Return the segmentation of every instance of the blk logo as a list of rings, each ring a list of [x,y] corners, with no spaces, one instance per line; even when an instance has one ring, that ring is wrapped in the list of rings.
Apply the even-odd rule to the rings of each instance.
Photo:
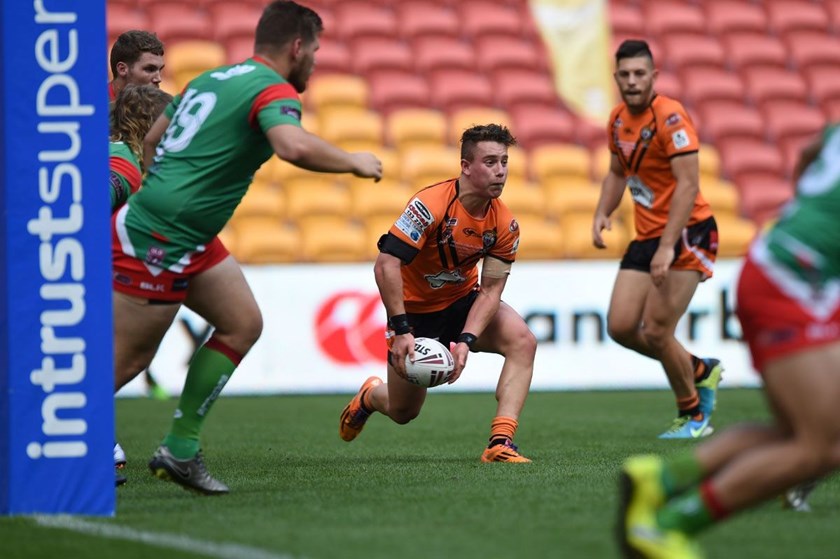
[[[322,304],[316,315],[315,332],[321,350],[333,360],[346,365],[360,365],[372,362],[385,363],[387,350],[384,334],[386,329],[385,312],[378,293],[373,293],[354,291],[346,291],[334,294]]]

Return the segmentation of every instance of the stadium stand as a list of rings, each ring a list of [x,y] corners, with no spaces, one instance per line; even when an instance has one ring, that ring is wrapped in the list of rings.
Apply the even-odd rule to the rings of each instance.
[[[187,83],[196,76],[205,71],[216,67],[225,64],[227,54],[223,47],[215,41],[199,40],[180,41],[166,48],[165,61],[168,73],[177,91],[181,91]]]

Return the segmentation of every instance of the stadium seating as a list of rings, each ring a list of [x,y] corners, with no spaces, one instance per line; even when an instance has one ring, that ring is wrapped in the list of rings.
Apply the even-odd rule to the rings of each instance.
[[[403,1],[396,3],[397,17],[397,23],[400,36],[407,39],[413,39],[421,36],[457,38],[460,36],[460,23],[456,12],[449,7],[432,1],[415,0],[413,1]]]
[[[109,47],[113,44],[118,35],[126,31],[134,29],[149,29],[149,21],[148,17],[144,11],[135,9],[133,5],[126,3],[113,4],[109,3],[106,16],[106,25],[109,42]]]
[[[725,139],[719,143],[723,173],[726,178],[738,183],[741,176],[756,173],[761,173],[778,176],[783,176],[784,172],[783,160],[780,150],[775,146],[759,140],[743,139]]]
[[[626,36],[632,36],[641,37],[645,36],[645,21],[642,12],[638,6],[629,2],[617,2],[609,4],[608,16],[611,28],[613,33]]]
[[[822,113],[818,108],[811,106],[806,103],[788,100],[780,100],[778,101],[768,101],[762,108],[766,124],[770,137],[778,142],[792,138],[805,137],[811,137],[819,131],[825,123],[825,119]]]
[[[568,177],[564,178],[557,178],[543,185],[546,195],[546,208],[549,216],[559,219],[561,223],[567,215],[580,213],[588,215],[591,219],[595,212],[600,196],[600,189],[598,185],[584,178],[577,178]]]
[[[172,80],[177,91],[181,91],[188,82],[200,73],[224,64],[227,56],[223,47],[218,43],[211,41],[196,40],[192,41],[183,41],[166,48],[166,70]]]
[[[564,249],[563,234],[558,224],[543,217],[532,217],[528,215],[516,218],[520,228],[520,243],[517,253],[517,260],[555,260],[564,256]]]
[[[503,125],[513,130],[511,117],[507,112],[499,109],[489,108],[470,107],[453,112],[449,116],[449,133],[448,140],[451,145],[459,145],[460,139],[464,131],[472,126],[477,125],[493,123]]]
[[[300,250],[302,259],[307,262],[357,262],[366,260],[370,257],[367,245],[368,238],[365,229],[359,224],[342,217],[323,217],[319,216],[298,220],[298,227],[301,233]]]
[[[494,103],[492,86],[488,78],[480,72],[469,72],[462,70],[439,69],[431,71],[429,79],[431,90],[431,102],[435,107],[448,113],[464,108],[477,106],[492,107]]]
[[[394,38],[398,36],[396,15],[390,9],[372,2],[361,0],[347,0],[336,5],[335,10],[337,34],[344,40],[351,40],[361,37],[387,37]]]
[[[508,147],[508,179],[525,180],[529,180],[528,165],[528,158],[527,151],[516,145]]]
[[[502,199],[517,219],[528,217],[533,218],[541,218],[545,217],[546,211],[546,202],[544,190],[522,178],[516,179],[509,178],[505,186]]]
[[[285,181],[282,187],[286,197],[286,215],[288,219],[295,221],[314,216],[336,216],[345,217],[350,215],[352,206],[350,192],[347,188],[338,185],[327,175],[318,175],[314,177]]]
[[[373,70],[386,70],[409,71],[413,68],[413,55],[410,47],[403,41],[394,37],[360,37],[350,42],[351,48],[351,58],[353,69],[356,73],[364,76]]]
[[[782,42],[774,36],[761,32],[747,32],[736,30],[731,33],[722,36],[721,42],[725,45],[726,57],[736,70],[741,71],[748,68],[754,68],[762,66],[771,66],[783,69],[787,67],[788,57],[786,48]]]
[[[840,38],[813,31],[789,32],[784,38],[789,49],[792,61],[800,71],[806,71],[810,67],[818,65],[832,65],[836,68],[840,63]]]
[[[285,194],[283,190],[272,185],[256,181],[249,189],[234,213],[233,219],[237,221],[246,220],[256,217],[273,219],[279,223],[285,216],[285,204],[286,206]]]
[[[560,108],[550,109],[537,106],[520,106],[511,112],[516,136],[522,146],[529,150],[545,144],[558,143],[574,143],[578,128],[578,122],[572,114]]]
[[[416,37],[412,45],[412,54],[416,71],[422,75],[438,69],[448,69],[473,71],[477,66],[474,49],[471,43],[456,37],[429,35]]]
[[[789,32],[800,31],[813,31],[824,33],[828,30],[829,22],[828,15],[819,2],[806,2],[795,0],[766,0],[766,9],[770,27],[777,35],[784,35]]]
[[[437,148],[429,148],[412,150],[401,154],[401,160],[402,178],[409,187],[415,190],[451,178],[458,177],[460,170],[460,149],[448,146]]]
[[[352,216],[358,219],[365,221],[382,217],[395,221],[411,198],[414,191],[393,180],[383,180],[377,183],[368,180],[364,182],[358,181],[352,182],[349,188],[351,200]]]
[[[673,33],[678,34],[691,33],[702,34],[706,32],[706,25],[704,15],[700,7],[689,3],[672,0],[663,0],[661,1],[645,3],[644,15],[647,24],[646,29],[650,35],[658,37]]]
[[[355,108],[361,110],[367,109],[371,95],[369,87],[365,80],[361,77],[349,74],[329,74],[313,77],[304,96],[305,104],[317,111],[327,111],[337,109]]]
[[[738,74],[725,70],[708,67],[690,68],[684,68],[681,74],[681,79],[684,90],[683,98],[690,104],[715,100],[726,100],[736,102],[743,102],[745,95],[745,89],[742,81]]]
[[[533,42],[527,39],[516,37],[485,35],[474,38],[475,51],[481,55],[476,57],[479,69],[485,72],[496,72],[514,69],[526,69],[541,72],[548,72],[548,68],[542,48]]]
[[[558,106],[559,102],[554,82],[550,74],[544,70],[514,69],[507,69],[495,72],[492,79],[492,84],[497,105],[513,111],[517,106],[530,105],[539,105],[549,108]]]
[[[352,70],[350,49],[343,42],[327,40],[320,45],[317,54],[317,70],[316,77],[332,74],[345,74]]]
[[[754,238],[758,230],[756,224],[749,220],[730,213],[723,213],[715,216],[718,229],[718,257],[740,258],[746,255],[749,245]]]
[[[802,75],[798,72],[780,68],[756,66],[742,70],[748,94],[754,104],[760,106],[767,102],[779,100],[789,100],[802,102],[808,99],[808,89]]]
[[[386,141],[400,152],[418,147],[445,146],[447,138],[447,120],[441,112],[432,109],[419,108],[415,109],[406,109],[394,111],[388,116],[386,124]]]
[[[462,32],[471,37],[489,36],[501,37],[505,36],[516,37],[523,36],[524,28],[523,19],[514,7],[492,1],[474,0],[466,0],[457,4],[460,16]]]
[[[273,220],[251,218],[240,222],[231,220],[231,225],[235,239],[235,249],[234,256],[241,264],[264,264],[296,262],[300,260],[300,247],[301,237],[297,229]]]
[[[173,0],[165,3],[156,3],[147,7],[146,12],[149,16],[149,29],[153,30],[165,44],[170,45],[179,41],[192,40],[213,40],[213,22],[204,10],[197,10],[194,6]]]
[[[699,154],[699,168],[701,180],[705,177],[710,177],[716,179],[720,177],[721,169],[720,155],[717,149],[713,144],[701,143]]]
[[[212,21],[212,35],[215,40],[223,44],[232,38],[246,38],[253,42],[255,29],[262,12],[261,6],[255,4],[216,2],[206,7]]]
[[[766,128],[762,114],[757,109],[746,106],[742,103],[729,100],[700,103],[699,110],[700,125],[699,130],[702,139],[715,143],[732,138],[750,138],[761,141],[765,139]]]
[[[391,70],[372,72],[368,76],[368,82],[371,88],[370,107],[386,114],[398,109],[409,108],[429,108],[430,88],[426,79],[413,72],[402,72]]]
[[[766,34],[768,26],[768,20],[767,15],[763,8],[758,4],[747,2],[727,0],[705,0],[701,4],[705,10],[705,26],[712,34],[721,35],[732,33],[750,32],[760,34]]]
[[[739,194],[740,214],[749,219],[759,226],[776,217],[783,205],[791,199],[794,193],[792,183],[788,180],[780,178],[778,173],[756,173],[741,176],[737,183]]]
[[[534,148],[530,153],[530,167],[533,178],[540,184],[547,184],[552,181],[572,178],[590,181],[592,164],[589,151],[584,147],[573,144],[547,144]]]
[[[739,195],[734,185],[730,182],[710,177],[705,178],[701,177],[700,186],[701,193],[703,197],[710,205],[713,211],[716,216],[725,213],[736,215],[740,212],[739,203]]]
[[[594,246],[592,240],[592,213],[577,212],[564,215],[560,222],[564,247],[563,257],[571,259],[616,259],[621,257],[625,250],[629,241],[625,228],[614,222],[612,229],[602,231],[602,236],[606,245],[605,249],[599,249]]]
[[[672,33],[664,37],[661,43],[665,56],[665,62],[664,67],[669,68],[673,71],[678,73],[685,68],[689,67],[694,68],[701,66],[710,66],[722,69],[726,66],[726,54],[720,41],[715,37],[703,34],[695,35],[688,35],[684,33]]]

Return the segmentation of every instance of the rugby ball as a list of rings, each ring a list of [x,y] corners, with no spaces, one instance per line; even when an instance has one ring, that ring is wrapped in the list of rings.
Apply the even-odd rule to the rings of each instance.
[[[413,384],[423,387],[435,387],[448,381],[454,369],[454,360],[449,350],[442,344],[436,340],[431,338],[417,337],[415,341],[414,353],[415,357],[413,364],[406,355],[406,379]]]

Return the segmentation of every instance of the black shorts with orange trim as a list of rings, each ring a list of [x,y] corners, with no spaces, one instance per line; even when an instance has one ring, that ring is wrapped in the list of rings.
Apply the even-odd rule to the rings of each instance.
[[[704,280],[712,276],[718,248],[718,231],[714,216],[684,228],[680,238],[674,246],[674,258],[671,269],[678,270],[696,270],[702,274]],[[620,263],[620,269],[633,270],[649,273],[651,261],[660,243],[660,237],[649,239],[631,241]]]
[[[412,328],[414,337],[424,337],[438,339],[445,347],[449,348],[449,343],[456,340],[462,332],[468,314],[478,294],[478,290],[474,290],[443,310],[427,313],[407,313],[408,322]]]

